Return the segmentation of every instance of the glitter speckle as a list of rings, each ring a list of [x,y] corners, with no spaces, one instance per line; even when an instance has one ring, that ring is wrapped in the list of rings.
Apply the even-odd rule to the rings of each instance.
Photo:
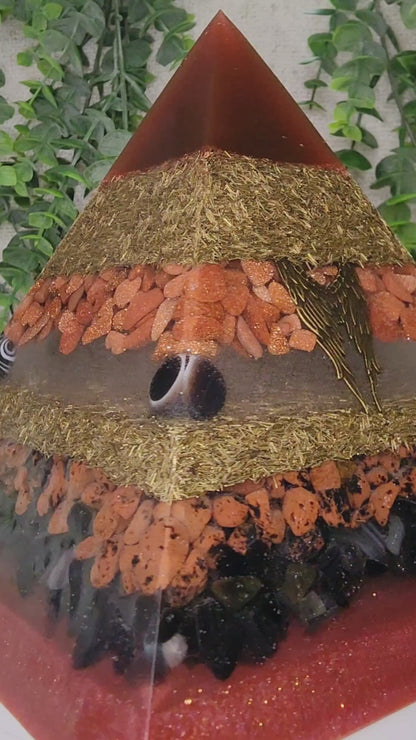
[[[191,698],[187,698],[184,700],[184,704],[188,706],[192,704],[192,700]]]

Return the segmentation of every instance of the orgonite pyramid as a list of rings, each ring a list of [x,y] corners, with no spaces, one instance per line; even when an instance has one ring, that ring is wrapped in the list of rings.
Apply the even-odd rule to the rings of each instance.
[[[410,575],[416,571],[416,429],[415,414],[416,266],[293,100],[234,26],[220,13],[200,38],[12,318],[6,332],[3,367],[16,344],[16,360],[1,386],[0,459],[2,534],[6,579],[28,595],[25,625],[43,609],[59,635],[69,631],[74,670],[102,661],[106,678],[94,707],[96,723],[105,690],[132,706],[132,681],[141,684],[141,725],[133,711],[123,725],[103,714],[98,735],[89,729],[84,702],[68,738],[147,737],[175,737],[171,690],[193,692],[199,680],[216,698],[220,678],[252,686],[263,676],[261,727],[276,728],[276,717],[262,706],[277,695],[277,682],[311,664],[315,644],[309,632],[296,640],[305,650],[290,659],[290,641],[273,657],[289,626],[300,621],[307,630],[346,606],[369,577],[384,570]],[[335,652],[312,664],[317,683],[331,707],[329,720],[319,701],[306,704],[321,737],[333,737],[365,721],[359,694],[367,673],[357,670],[365,641],[359,630],[360,614],[372,615],[372,604],[364,599],[358,611],[336,617],[326,638],[333,646],[341,624],[345,642],[349,624],[359,631],[353,665],[341,687],[333,678],[346,656]],[[401,701],[376,701],[381,682],[365,693],[367,720]],[[199,698],[197,737],[211,737],[217,719]],[[393,632],[401,589],[389,582],[383,608]],[[376,671],[389,665],[387,684],[404,656],[375,653],[367,658]],[[278,730],[286,737],[311,737],[300,720]],[[404,702],[416,694],[416,670],[410,669]],[[293,688],[286,690],[279,713],[293,712]],[[246,737],[253,737],[256,706],[246,714]],[[106,672],[110,657],[118,674],[116,695]],[[152,685],[164,677],[152,700],[157,715],[150,713]],[[339,711],[347,699],[360,711]],[[19,611],[18,599],[9,588],[8,597]],[[186,707],[198,701],[197,695],[183,700]],[[203,663],[208,669],[177,667]],[[238,730],[228,717],[230,737]],[[311,688],[304,680],[303,702]],[[40,724],[40,740],[50,736]],[[82,679],[70,678],[81,692]]]

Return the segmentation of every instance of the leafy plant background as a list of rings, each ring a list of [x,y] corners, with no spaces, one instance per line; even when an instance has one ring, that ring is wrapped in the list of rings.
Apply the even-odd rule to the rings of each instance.
[[[378,148],[378,141],[372,130],[375,119],[382,121],[387,108],[394,108],[397,116],[396,144],[388,156],[376,157],[371,187],[387,195],[379,204],[380,212],[408,249],[416,255],[416,0],[374,0],[368,3],[357,0],[330,0],[324,6],[312,12],[327,19],[327,30],[310,36],[307,41],[314,57],[304,63],[313,65],[315,74],[304,83],[310,95],[303,103],[310,111],[321,109],[320,92],[326,88],[332,91],[332,120],[329,124],[330,133],[339,137],[341,146],[336,152],[345,165],[354,171],[372,170],[373,164],[368,158],[368,152]],[[403,48],[399,41],[403,27],[413,30],[413,48]]]
[[[15,232],[4,250],[0,264],[0,276],[3,280],[0,293],[1,327],[21,294],[27,290],[78,213],[78,203],[103,177],[130,137],[150,105],[146,90],[153,78],[149,71],[149,61],[164,66],[174,66],[181,62],[192,44],[189,32],[193,26],[193,18],[173,0],[15,0],[0,0],[0,22],[12,18],[20,21],[28,41],[27,49],[17,54],[17,63],[28,68],[28,78],[23,83],[29,90],[29,98],[15,105],[20,118],[11,133],[0,128],[0,224],[6,222],[12,225]],[[12,118],[16,109],[4,96],[0,96],[0,125]],[[5,84],[4,74],[0,70],[0,87]]]

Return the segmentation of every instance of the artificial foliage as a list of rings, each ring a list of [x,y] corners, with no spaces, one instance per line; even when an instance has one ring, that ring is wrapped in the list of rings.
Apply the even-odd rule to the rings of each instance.
[[[3,282],[0,295],[1,327],[7,321],[10,311],[39,273],[78,214],[78,207],[90,190],[97,185],[127,142],[150,105],[146,90],[153,77],[149,70],[149,60],[154,57],[158,65],[175,66],[183,59],[193,42],[187,33],[193,26],[192,17],[172,0],[60,0],[53,2],[42,0],[0,0],[0,18],[3,23],[15,18],[21,22],[28,41],[27,49],[17,54],[17,64],[28,67],[28,79],[23,83],[30,91],[29,98],[14,105],[0,95],[0,125],[10,120],[16,112],[19,116],[13,130],[0,129],[0,223],[10,223],[16,231],[3,252],[0,273]],[[0,70],[0,86],[4,85],[4,75]]]
[[[416,0],[374,0],[370,3],[359,0],[330,0],[326,6],[313,12],[328,19],[328,30],[310,36],[307,42],[315,57],[307,61],[316,65],[313,76],[304,83],[311,95],[303,104],[309,109],[322,108],[319,93],[322,88],[332,88],[336,101],[328,131],[343,140],[337,155],[346,166],[353,170],[369,170],[373,167],[366,154],[378,148],[378,142],[371,130],[374,118],[382,120],[386,107],[396,107],[399,122],[396,145],[387,156],[378,160],[374,168],[372,188],[388,195],[378,206],[381,214],[406,247],[416,254],[416,218],[414,208],[416,197],[416,50],[403,48],[398,39],[403,28],[416,30]],[[380,82],[387,80],[389,91],[387,100]]]

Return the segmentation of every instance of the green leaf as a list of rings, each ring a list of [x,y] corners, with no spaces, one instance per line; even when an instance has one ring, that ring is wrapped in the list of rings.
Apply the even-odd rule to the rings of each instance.
[[[314,89],[318,88],[327,87],[327,83],[320,79],[316,78],[312,78],[312,79],[307,80],[304,84],[306,88],[310,89]]]
[[[175,29],[179,25],[187,20],[187,12],[180,8],[171,7],[171,8],[161,12],[155,22],[155,27],[157,30],[164,31],[166,26],[167,30]]]
[[[409,193],[401,194],[391,198],[386,201],[386,205],[394,205],[412,200],[416,200],[416,192],[414,193]]]
[[[338,51],[344,51],[357,52],[361,51],[364,42],[368,40],[372,40],[371,32],[365,24],[358,21],[348,21],[348,22],[340,26],[334,31],[332,40]]]
[[[138,39],[124,46],[123,49],[125,68],[129,71],[134,71],[138,70],[146,64],[151,54],[152,48],[149,42],[144,39]]]
[[[356,125],[346,125],[342,127],[342,132],[345,137],[357,142],[361,141],[362,136],[361,129]]]
[[[330,16],[335,12],[331,9],[319,9],[317,10],[311,11],[307,11],[306,14],[311,15],[326,16]]]
[[[0,156],[6,156],[10,155],[13,151],[14,146],[13,141],[11,137],[7,132],[0,130]]]
[[[40,58],[37,64],[39,71],[43,74],[45,78],[60,81],[62,80],[64,75],[63,70],[61,65],[49,55],[45,55],[41,60]]]
[[[127,18],[129,23],[132,24],[136,23],[144,19],[149,12],[145,0],[135,0],[134,2],[130,1],[128,4],[128,13]]]
[[[102,140],[100,146],[100,153],[107,157],[118,156],[127,144],[131,137],[131,133],[126,131],[119,130],[105,135]]]
[[[3,87],[5,83],[5,76],[3,70],[0,69],[0,87]]]
[[[53,29],[49,29],[44,32],[41,37],[41,45],[49,52],[62,52],[67,45],[68,40],[66,36],[59,31]]]
[[[404,24],[408,29],[416,28],[416,0],[402,0],[400,7],[400,14]]]
[[[354,106],[366,109],[370,108],[374,108],[375,102],[375,93],[372,88],[358,81],[353,81],[348,88],[348,93],[350,101]]]
[[[365,156],[355,150],[344,149],[339,151],[335,152],[337,156],[344,165],[351,169],[366,170],[371,169],[371,164]]]
[[[377,140],[372,133],[362,127],[361,128],[361,133],[362,135],[361,142],[367,146],[371,148],[377,148],[378,144]]]
[[[379,12],[366,9],[358,9],[355,14],[357,18],[365,23],[375,30],[378,35],[382,36],[387,32],[388,27],[383,17]]]
[[[330,0],[332,5],[337,9],[341,10],[354,11],[357,5],[358,0]]]
[[[370,109],[368,109],[357,107],[357,111],[360,113],[373,117],[380,121],[383,121],[383,119],[379,112],[374,108]]]
[[[416,123],[416,100],[414,100],[409,102],[404,106],[403,111],[406,117],[410,122],[415,123]]]
[[[38,187],[39,188],[34,188],[33,191],[36,195],[49,195],[55,198],[61,199],[65,197],[63,193],[60,191],[56,189],[52,188]]]
[[[36,211],[29,214],[28,218],[28,222],[30,226],[35,228],[42,229],[47,229],[51,227],[53,220],[50,214],[46,212],[36,212]]]
[[[328,56],[332,58],[336,55],[336,51],[332,43],[332,33],[318,33],[311,35],[308,39],[308,43],[309,47],[314,55],[319,58],[323,58]]]
[[[8,104],[4,97],[0,95],[0,124],[1,124],[10,119],[14,114],[14,108]]]
[[[169,36],[164,39],[156,55],[156,61],[163,66],[168,66],[179,59],[183,48],[179,37],[175,35]]]
[[[108,158],[99,160],[95,162],[85,169],[84,175],[90,182],[92,187],[98,185],[108,172],[114,160],[113,156]]]
[[[352,115],[354,115],[356,111],[354,105],[349,101],[340,101],[336,106],[333,113],[334,121],[345,123],[348,123]]]
[[[29,160],[25,159],[25,160],[18,162],[14,167],[18,180],[24,182],[28,182],[32,179],[34,170],[33,166]]]
[[[40,237],[40,238],[36,240],[36,249],[48,258],[50,258],[52,255],[54,251],[53,245],[46,239],[44,237]]]
[[[392,205],[386,202],[381,204],[378,209],[385,220],[390,226],[404,224],[410,221],[411,217],[411,212],[409,206],[404,202]]]
[[[36,119],[36,114],[34,109],[32,105],[25,101],[23,101],[18,103],[18,110],[21,116],[30,120],[31,119]]]
[[[57,3],[53,2],[48,2],[43,7],[43,12],[48,20],[54,20],[60,17],[63,9],[61,5]]]
[[[73,166],[69,165],[59,165],[49,169],[46,174],[50,177],[54,177],[60,180],[67,177],[76,181],[84,185],[88,185],[88,184],[82,174],[76,170]]]
[[[26,198],[30,195],[29,194],[27,187],[25,183],[21,181],[18,181],[15,186],[15,190],[16,194],[20,197]]]
[[[396,233],[398,237],[407,248],[412,248],[416,247],[416,223],[410,223],[402,226],[400,226],[396,229]]]
[[[25,51],[17,53],[16,60],[17,58],[17,62],[20,66],[24,66],[28,67],[32,65],[33,61],[33,55],[31,51],[29,50],[25,50]]]
[[[0,165],[0,186],[15,186],[17,182],[17,177],[16,172],[13,166],[9,165]]]
[[[105,19],[104,14],[99,5],[92,0],[88,0],[85,4],[79,16],[80,24],[84,30],[94,38],[99,39],[105,28]]]
[[[310,111],[311,110],[314,109],[321,110],[325,110],[323,106],[315,101],[309,100],[299,101],[298,105],[308,107]]]

